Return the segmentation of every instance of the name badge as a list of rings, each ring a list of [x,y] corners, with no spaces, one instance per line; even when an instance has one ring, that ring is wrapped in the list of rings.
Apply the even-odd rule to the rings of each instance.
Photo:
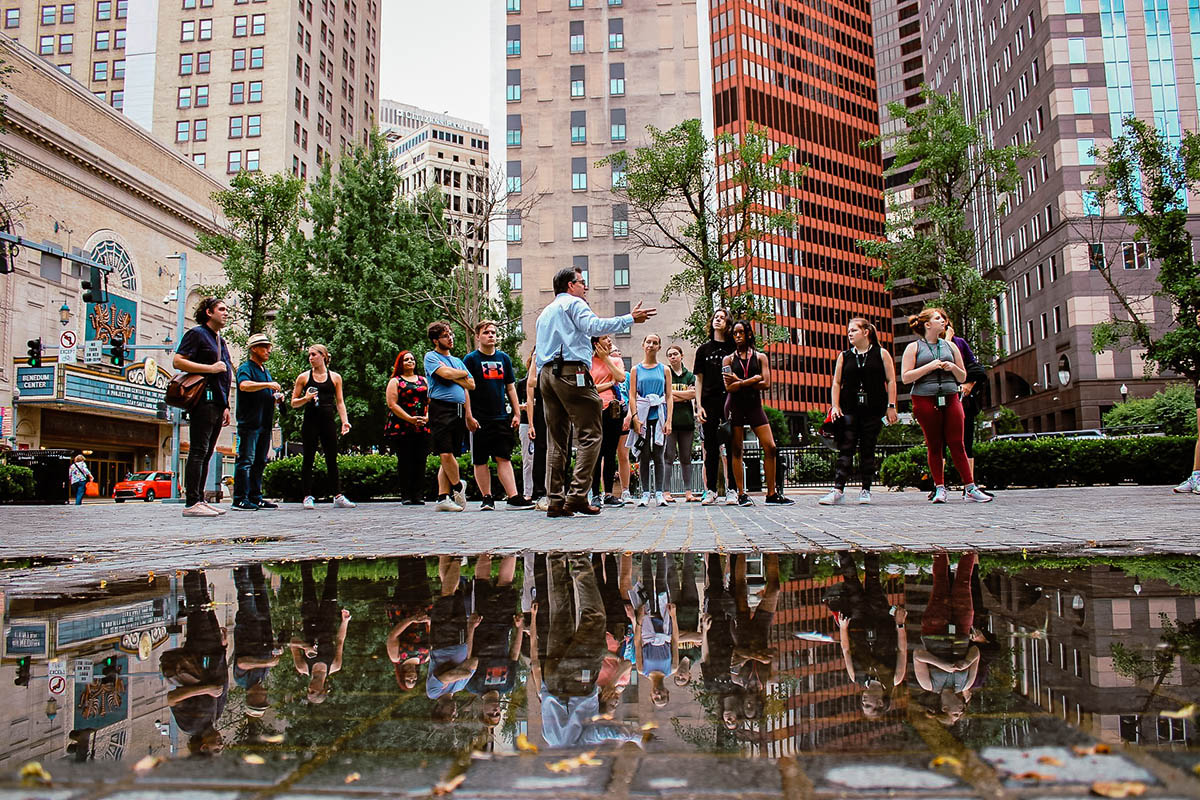
[[[947,401],[947,396],[943,395],[939,395],[937,398],[937,405],[940,409],[946,407]]]
[[[577,372],[575,376],[576,387],[585,387],[585,375],[581,372]]]

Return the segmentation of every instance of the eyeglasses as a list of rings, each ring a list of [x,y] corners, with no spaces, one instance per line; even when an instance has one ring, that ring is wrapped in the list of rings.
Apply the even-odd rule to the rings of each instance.
[[[582,279],[577,279],[579,280],[574,280],[570,282],[574,284],[579,284],[586,288],[587,286],[586,280]]]

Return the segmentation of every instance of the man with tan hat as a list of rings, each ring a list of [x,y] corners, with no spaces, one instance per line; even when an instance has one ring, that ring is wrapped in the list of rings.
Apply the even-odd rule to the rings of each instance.
[[[276,504],[262,498],[262,477],[271,444],[275,404],[283,397],[280,384],[274,381],[265,365],[273,345],[265,333],[255,333],[250,336],[247,345],[249,357],[238,369],[236,375],[237,392],[236,411],[238,442],[234,482],[233,510],[246,511],[277,508]]]

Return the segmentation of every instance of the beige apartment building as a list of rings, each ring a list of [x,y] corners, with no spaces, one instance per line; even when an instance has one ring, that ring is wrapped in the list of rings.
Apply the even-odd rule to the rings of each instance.
[[[531,331],[538,315],[553,297],[551,285],[554,271],[574,264],[585,272],[590,287],[589,302],[599,316],[625,314],[639,302],[660,308],[656,320],[616,339],[625,357],[640,358],[641,335],[656,330],[668,344],[688,312],[681,300],[660,303],[662,287],[680,267],[671,254],[636,250],[628,233],[628,211],[610,191],[623,174],[594,164],[606,154],[648,144],[647,125],[667,129],[686,119],[711,117],[711,96],[702,89],[704,48],[698,47],[702,27],[707,36],[707,18],[698,22],[696,3],[685,0],[661,0],[653,4],[621,0],[507,0],[506,13],[497,13],[491,34],[506,41],[494,79],[505,84],[493,87],[493,120],[505,120],[505,131],[494,131],[492,153],[503,152],[508,195],[515,206],[532,195],[538,198],[526,211],[510,211],[501,240],[492,245],[493,264],[504,264],[514,289],[524,296],[524,330]]]
[[[305,178],[329,155],[366,139],[375,122],[378,99],[378,51],[380,8],[377,0],[146,0],[90,0],[64,5],[42,0],[3,0],[4,32],[86,85],[91,91],[224,182],[239,170],[288,171]]]

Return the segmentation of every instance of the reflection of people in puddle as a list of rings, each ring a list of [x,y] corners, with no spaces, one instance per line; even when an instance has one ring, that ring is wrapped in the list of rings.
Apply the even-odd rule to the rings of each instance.
[[[420,681],[419,667],[429,661],[429,616],[432,605],[432,595],[424,557],[409,557],[397,558],[397,576],[393,594],[388,607],[388,620],[392,626],[386,641],[387,655],[394,668],[396,682],[401,689],[413,690]]]
[[[215,725],[223,712],[228,692],[227,632],[219,625],[208,590],[207,580],[204,571],[189,571],[184,576],[185,607],[181,613],[186,623],[184,644],[163,654],[160,663],[163,674],[175,687],[168,692],[167,701],[178,727],[190,736],[186,745],[191,755],[215,755],[223,749],[223,740]]]
[[[700,632],[700,601],[695,573],[695,554],[683,553],[679,557],[683,562],[680,570],[675,554],[667,556],[667,573],[668,595],[676,607],[676,621],[678,625],[676,633],[677,647],[677,666],[672,677],[675,684],[680,687],[688,686],[693,680],[692,670],[702,636]]]
[[[460,559],[449,556],[440,556],[438,570],[441,583],[440,595],[434,603],[430,619],[430,641],[431,647],[426,688],[427,697],[435,701],[432,713],[433,720],[439,722],[451,722],[458,716],[454,693],[465,689],[479,663],[474,651],[474,634],[482,619],[477,613],[467,617],[463,590],[460,584]]]
[[[652,553],[642,554],[642,585],[644,594],[643,603],[637,611],[634,639],[636,650],[636,664],[639,670],[650,682],[651,701],[657,707],[664,707],[669,701],[669,691],[665,685],[665,678],[674,674],[679,665],[678,661],[679,643],[678,639],[677,606],[669,598],[667,578],[667,554],[657,554],[657,567],[652,570],[651,561],[656,558]]]
[[[351,614],[348,609],[339,609],[337,600],[338,560],[329,560],[326,566],[326,574],[319,600],[313,575],[313,561],[301,562],[302,590],[301,610],[303,637],[294,637],[288,645],[298,674],[309,676],[307,701],[315,704],[324,703],[329,691],[329,678],[342,668],[343,650]]]
[[[246,714],[251,717],[261,717],[268,707],[267,694],[267,681],[270,669],[278,664],[282,650],[277,644],[271,621],[269,596],[262,566],[256,565],[234,568],[234,580],[237,592],[237,607],[234,630],[234,657],[233,674],[235,683],[246,690]]]
[[[734,646],[732,627],[736,612],[736,603],[729,589],[728,578],[719,553],[708,553],[705,588],[705,612],[700,621],[702,640],[700,667],[703,691],[715,695],[723,725],[730,730],[737,728],[740,706],[740,690],[732,676],[732,661]]]
[[[741,714],[747,719],[761,718],[765,701],[766,686],[773,674],[773,662],[776,649],[769,646],[769,635],[781,587],[777,553],[764,555],[763,560],[766,581],[759,604],[752,611],[749,604],[746,554],[736,554],[732,557],[733,591],[737,609],[733,630],[734,649],[732,658],[738,672],[735,680],[744,690]]]
[[[977,562],[977,554],[969,551],[960,557],[953,582],[950,573],[948,554],[936,554],[933,563],[933,589],[922,619],[921,629],[922,647],[913,652],[914,676],[921,688],[938,697],[940,712],[934,714],[944,725],[953,725],[964,716],[979,667],[980,651],[970,640],[974,616],[971,577]]]
[[[865,585],[860,579],[854,557],[843,550],[839,555],[839,571],[845,581],[835,586],[826,596],[825,602],[834,613],[839,629],[839,640],[847,674],[854,683],[862,688],[861,706],[866,717],[875,718],[890,710],[895,687],[901,685],[905,677],[907,661],[906,610],[898,607],[893,618],[881,581],[878,553],[868,553],[865,558]]]
[[[629,590],[632,586],[632,556],[621,554],[619,567],[616,555],[595,553],[592,557],[592,564],[604,605],[606,617],[606,652],[597,680],[600,711],[604,715],[612,718],[620,704],[622,692],[631,680],[633,664],[633,610],[628,601]]]
[[[494,580],[491,576],[492,557],[482,554],[476,559],[475,578],[473,585],[473,608],[480,621],[473,640],[477,666],[466,687],[473,695],[480,697],[482,702],[481,719],[484,724],[493,727],[499,724],[501,717],[501,696],[510,694],[516,682],[525,619],[519,612],[517,590],[512,586],[516,564],[515,555],[501,558],[498,576]]]

